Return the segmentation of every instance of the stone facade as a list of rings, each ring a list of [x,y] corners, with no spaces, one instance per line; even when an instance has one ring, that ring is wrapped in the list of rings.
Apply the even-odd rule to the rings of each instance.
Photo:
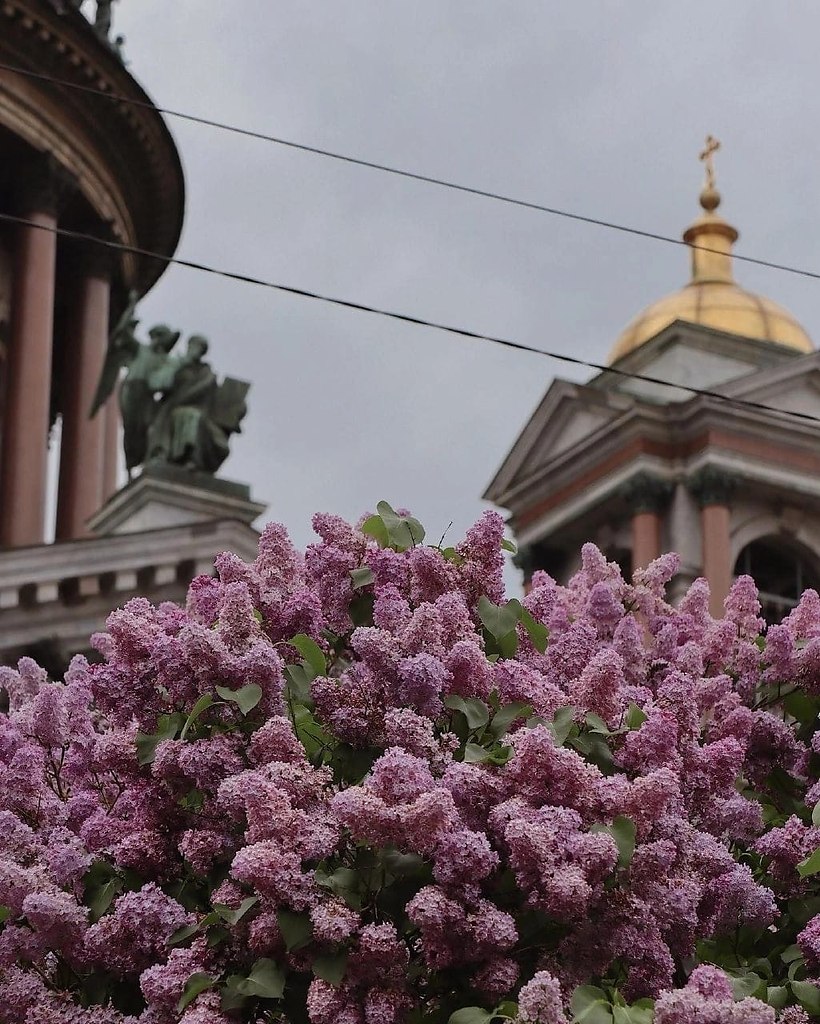
[[[145,472],[118,490],[120,412],[115,393],[93,418],[90,414],[113,326],[130,303],[150,290],[175,252],[184,216],[184,179],[176,147],[161,114],[109,44],[74,5],[38,0],[4,0],[0,5],[0,61],[103,93],[99,95],[43,79],[0,69],[0,211],[27,223],[0,222],[0,663],[33,654],[56,675],[74,652],[87,650],[90,634],[102,628],[110,610],[139,595],[155,601],[184,600],[188,583],[196,574],[213,572],[214,556],[227,548],[250,560],[255,557],[258,535],[251,524],[264,511],[245,486],[192,472]],[[57,419],[62,423],[55,523],[46,522],[50,436]],[[160,260],[62,235],[63,229],[161,256]],[[135,103],[114,103],[103,94],[121,95]],[[53,531],[57,543],[44,543]]]
[[[697,576],[706,575],[713,588],[713,610],[719,612],[740,553],[757,539],[774,538],[820,564],[820,432],[818,424],[769,411],[622,378],[606,371],[584,385],[555,380],[521,434],[484,496],[511,511],[510,521],[522,548],[551,552],[544,565],[565,579],[578,567],[573,555],[585,540],[592,540],[632,569],[665,551],[676,550],[683,558],[675,588],[678,595]],[[618,366],[677,384],[694,383],[731,398],[820,417],[820,353],[805,355],[782,346],[740,338],[698,325],[676,321]],[[538,556],[529,559],[530,570],[540,567]],[[711,357],[704,372],[702,354],[707,349]]]

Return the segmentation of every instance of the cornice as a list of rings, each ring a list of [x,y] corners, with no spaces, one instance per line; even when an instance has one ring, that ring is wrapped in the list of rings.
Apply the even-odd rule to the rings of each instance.
[[[711,437],[718,447],[773,452],[767,459],[776,462],[784,457],[809,472],[820,472],[818,449],[820,424],[785,417],[779,414],[728,404],[716,398],[698,396],[690,401],[666,406],[634,399],[621,416],[605,424],[574,445],[538,466],[534,471],[516,480],[510,479],[506,488],[493,495],[493,501],[514,511],[536,499],[536,495],[569,485],[571,481],[632,445],[639,444],[643,450],[669,460],[684,459],[702,447],[704,437]],[[583,394],[579,393],[577,401],[583,402]]]
[[[0,0],[0,53],[10,63],[144,103],[145,107],[125,104],[7,72],[0,75],[0,122],[39,150],[50,152],[76,176],[81,190],[104,223],[108,222],[115,237],[126,244],[172,256],[178,242],[184,210],[184,179],[178,152],[167,126],[145,92],[109,47],[99,40],[84,17],[72,9],[61,15],[43,0]],[[132,281],[141,291],[147,290],[165,268],[158,261],[131,259]]]

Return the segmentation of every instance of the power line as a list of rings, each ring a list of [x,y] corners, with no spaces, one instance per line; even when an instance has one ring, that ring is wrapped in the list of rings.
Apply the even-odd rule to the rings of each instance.
[[[688,243],[679,238],[526,200],[374,161],[311,145],[168,108],[155,106],[150,101],[127,97],[105,90],[1,62],[0,69],[52,84],[102,97],[111,101],[135,106],[186,121],[361,167],[534,211],[643,238],[725,256],[723,251],[705,245]],[[820,281],[820,272],[805,269],[773,261],[732,252],[730,256],[735,260]]]
[[[69,229],[48,226],[14,215],[0,212],[0,220],[36,229],[75,240],[98,245],[114,251],[127,253],[237,281],[340,307],[383,317],[400,322],[436,330],[476,341],[482,341],[519,351],[535,354],[561,362],[637,381],[658,385],[717,400],[730,405],[781,415],[820,424],[820,417],[805,412],[783,409],[744,399],[731,397],[716,391],[673,382],[645,374],[639,374],[505,338],[478,332],[346,299],[330,296],[295,286],[275,282],[176,257],[170,257]]]

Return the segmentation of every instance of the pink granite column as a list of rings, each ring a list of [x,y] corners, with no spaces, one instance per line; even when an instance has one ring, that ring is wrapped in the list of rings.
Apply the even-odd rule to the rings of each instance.
[[[77,283],[65,347],[65,375],[63,383],[63,420],[57,512],[56,540],[60,541],[77,539],[89,534],[85,523],[101,506],[104,500],[107,410],[101,410],[91,419],[90,412],[99,381],[108,343],[110,286],[108,270],[103,260],[88,263]]]
[[[43,543],[45,534],[45,513],[51,381],[57,235],[52,232],[58,223],[53,205],[44,199],[37,203],[31,202],[22,207],[24,217],[38,226],[19,225],[13,265],[12,309],[2,437],[2,460],[0,464],[0,547],[16,547]]]
[[[732,572],[730,542],[730,510],[726,504],[710,504],[703,507],[701,513],[703,572],[710,586],[710,613],[717,618],[722,618],[724,613],[723,604],[732,583]]]
[[[644,568],[661,554],[661,540],[662,512],[671,493],[672,486],[669,482],[646,471],[639,471],[620,488],[620,496],[626,503],[631,513],[632,554],[631,565],[633,573],[638,569]]]
[[[717,618],[722,618],[724,613],[723,603],[732,584],[730,496],[737,482],[732,476],[714,466],[706,466],[697,472],[687,485],[701,507],[702,555],[702,572],[710,587],[710,613]]]
[[[632,572],[645,567],[661,555],[661,518],[657,512],[649,511],[641,511],[634,514],[631,522],[632,536]]]

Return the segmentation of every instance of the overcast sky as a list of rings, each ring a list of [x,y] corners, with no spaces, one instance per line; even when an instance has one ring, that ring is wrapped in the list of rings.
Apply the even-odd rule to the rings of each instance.
[[[820,8],[815,0],[686,0],[324,0],[121,0],[115,7],[115,33],[124,32],[130,68],[158,104],[537,202],[676,236],[695,218],[703,173],[696,157],[708,132],[724,143],[716,162],[724,215],[741,230],[739,252],[820,270],[817,218],[820,156]],[[604,361],[621,328],[644,306],[687,280],[689,255],[682,249],[479,199],[171,119],[188,180],[187,216],[179,257]],[[455,540],[484,508],[480,495],[554,375],[575,376],[554,362],[173,267],[143,303],[142,316],[210,337],[216,371],[252,380],[249,415],[221,474],[246,482],[301,546],[309,541],[311,512],[328,510],[353,518],[382,498],[413,509],[435,541],[452,519]],[[813,335],[820,336],[820,283],[740,264],[737,277],[788,306]]]

